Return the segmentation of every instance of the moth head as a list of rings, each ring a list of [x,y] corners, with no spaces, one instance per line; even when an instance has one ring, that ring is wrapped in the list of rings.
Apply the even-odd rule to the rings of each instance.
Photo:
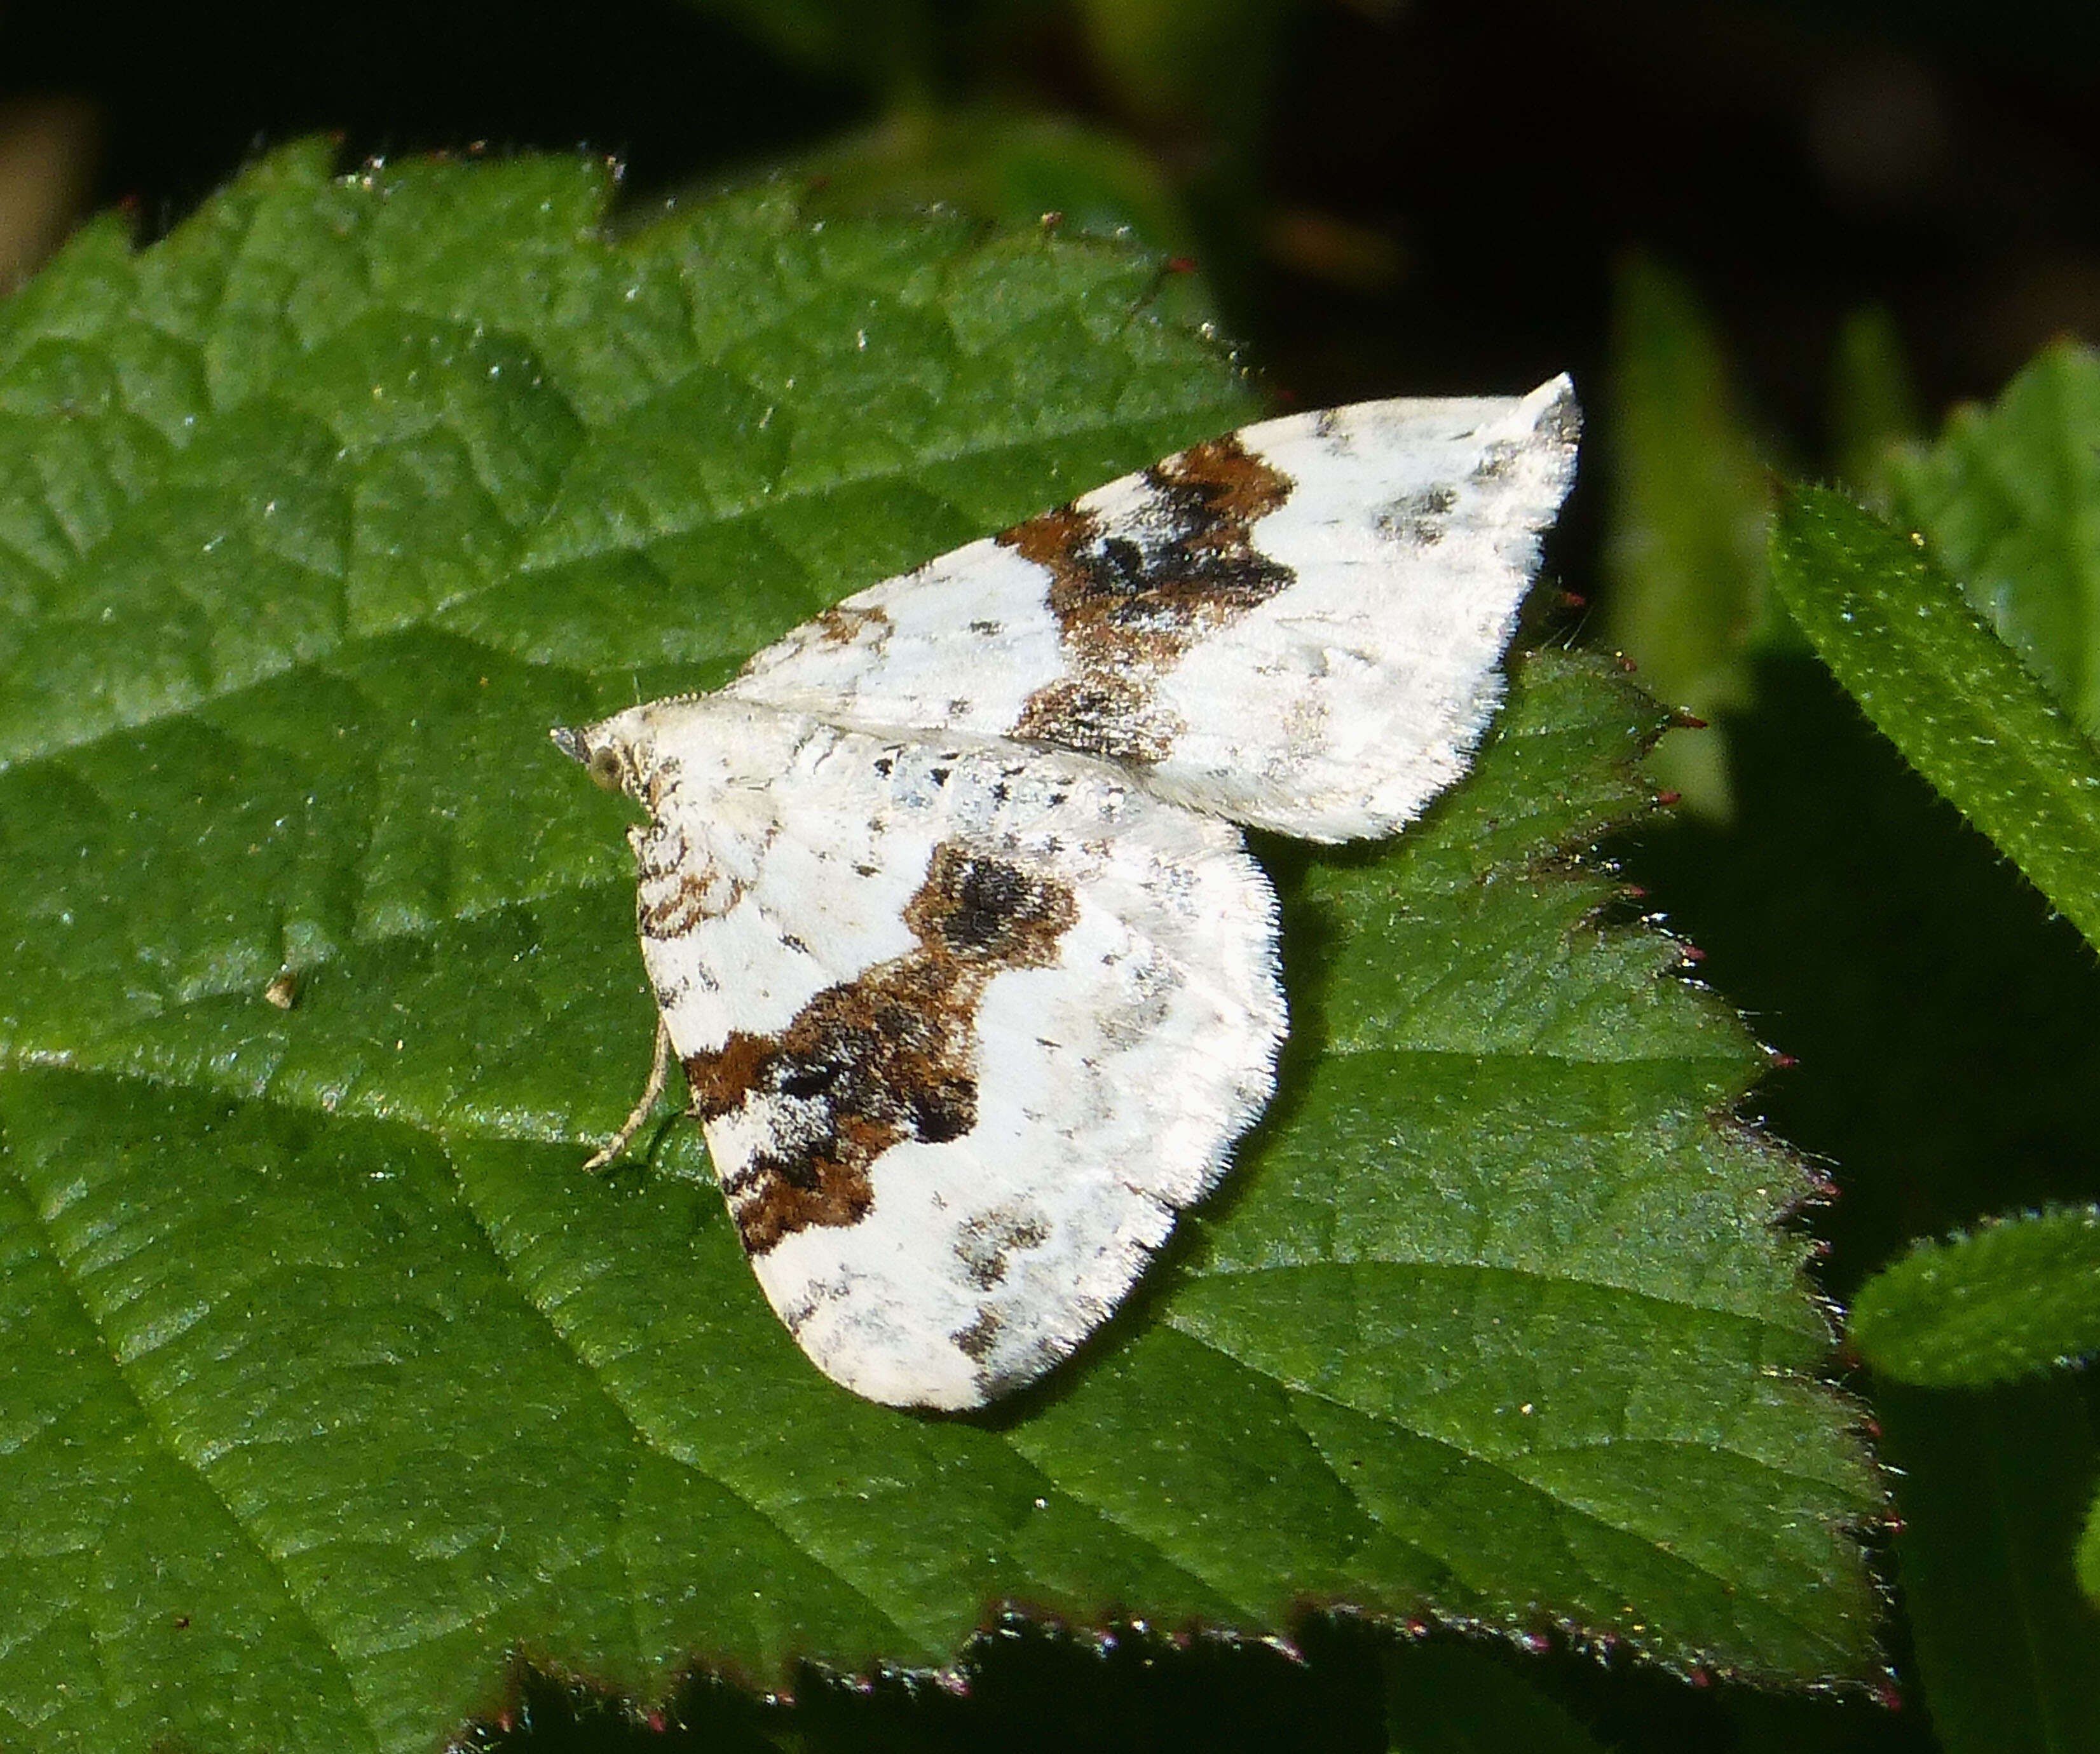
[[[549,734],[558,748],[583,765],[595,784],[607,791],[637,795],[638,773],[632,744],[611,732],[609,724],[601,724],[579,730],[557,725]]]

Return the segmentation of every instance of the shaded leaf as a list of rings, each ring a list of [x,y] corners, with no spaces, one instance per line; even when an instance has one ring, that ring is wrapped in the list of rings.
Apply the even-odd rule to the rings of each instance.
[[[2089,1508],[2075,1556],[2075,1568],[2078,1583],[2088,1601],[2100,1606],[2100,1495],[2097,1493]]]
[[[2100,733],[2100,352],[2067,342],[2045,350],[2014,378],[1994,406],[1957,410],[1937,444],[1897,461],[1895,469],[1901,516],[1930,535],[1936,557],[2000,636],[2049,686],[2089,734]]]
[[[1979,1205],[2089,1201],[2093,1091],[2100,1088],[2100,966],[2083,940],[1898,755],[1817,663],[1793,659],[1762,663],[1754,710],[1732,727],[1740,815],[1727,833],[1689,822],[1644,837],[1635,870],[1708,954],[1701,970],[1745,1006],[1800,1065],[1758,1093],[1773,1126],[1840,1169],[1843,1195],[1815,1222],[1833,1245],[1827,1282],[1842,1297],[1909,1236],[1974,1221]],[[1902,1531],[1899,1607],[1920,1647],[1892,1676],[1913,1708],[1882,1715],[1838,1708],[1817,1734],[1790,1713],[1754,1745],[1774,1750],[1951,1747],[1930,1738],[1944,1713],[1971,1726],[1968,1747],[2082,1746],[2093,1737],[2089,1690],[2100,1643],[2084,1604],[2065,1587],[2069,1554],[2090,1488],[2090,1445],[2078,1386],[1992,1394],[1910,1391],[1884,1381],[1874,1393]]]
[[[1875,1368],[1900,1381],[1926,1386],[1979,1386],[2062,1365],[2100,1352],[2100,1208],[2089,1207],[2010,1218],[1946,1242],[1927,1241],[1865,1284],[1852,1311],[1849,1334],[1855,1346]]]
[[[1396,1754],[1496,1754],[1496,1751],[1522,1749],[1538,1754],[1599,1754],[1603,1746],[1561,1708],[1528,1685],[1520,1675],[1480,1651],[1440,1642],[1422,1649],[1391,1651],[1385,1658],[1388,1744]]]
[[[1877,1397],[1887,1461],[1904,1474],[1903,1523],[1895,1547],[1926,1713],[1945,1754],[2067,1754],[2100,1743],[2100,1611],[2080,1593],[2073,1572],[2072,1545],[2094,1486],[2096,1455],[2090,1422],[2074,1381],[2062,1374],[1988,1393],[1916,1390],[1889,1385]]]
[[[1864,502],[1886,514],[1894,497],[1894,476],[1902,465],[1904,448],[1918,440],[1924,430],[1919,399],[1897,326],[1886,309],[1870,306],[1851,315],[1841,328],[1833,359],[1829,400],[1830,445],[1837,474]]]
[[[1189,221],[1154,161],[1131,141],[1062,115],[1030,113],[984,105],[945,112],[912,109],[890,115],[873,128],[829,143],[797,160],[786,174],[810,178],[813,205],[827,212],[898,216],[938,204],[1018,227],[1039,223],[1108,236],[1121,231],[1161,252],[1189,252],[1195,247]]]
[[[1290,0],[1078,0],[1076,9],[1092,56],[1127,108],[1149,119],[1154,126],[1198,119],[1239,150],[1251,144],[1268,112],[1282,42],[1294,20]]]
[[[2100,751],[2073,725],[1921,549],[1836,493],[1802,488],[1788,496],[1773,536],[1774,576],[1788,607],[1849,693],[1919,772],[2018,866],[2030,880],[2093,942],[2100,942]]]
[[[1605,560],[1609,583],[1607,632],[1612,642],[1639,660],[1648,686],[1665,700],[1707,720],[1749,699],[1749,641],[1767,596],[1765,549],[1770,513],[1764,469],[1736,407],[1720,342],[1688,284],[1659,265],[1638,259],[1621,267],[1615,287],[1609,438],[1613,505]],[[1723,733],[1672,738],[1657,753],[1656,773],[1696,811],[1724,820],[1732,810]]]
[[[695,9],[731,21],[788,61],[807,71],[866,83],[885,95],[922,87],[930,77],[936,35],[932,10],[923,0],[686,0]]]

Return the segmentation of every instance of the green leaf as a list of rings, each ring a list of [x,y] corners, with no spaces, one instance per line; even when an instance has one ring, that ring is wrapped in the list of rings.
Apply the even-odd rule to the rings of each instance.
[[[1957,410],[1937,444],[1895,464],[1901,515],[1930,536],[1935,554],[1978,610],[2090,734],[2100,734],[2100,352],[2067,342],[2045,350],[2016,377],[1992,408]]]
[[[1850,1528],[1878,1505],[1785,1217],[1807,1188],[1801,1165],[1725,1119],[1764,1060],[1652,930],[1600,923],[1615,889],[1572,858],[1647,802],[1633,765],[1658,716],[1607,668],[1551,653],[1526,661],[1477,775],[1399,844],[1322,857],[1277,843],[1295,1025],[1283,1089],[1231,1182],[1083,1360],[986,1420],[925,1420],[855,1401],[807,1366],[743,1264],[693,1128],[666,1126],[646,1167],[580,1174],[645,1072],[653,1022],[635,945],[624,813],[551,749],[545,727],[727,676],[746,653],[843,593],[1243,418],[1244,390],[1215,346],[1155,315],[1156,261],[1126,248],[949,221],[814,223],[777,192],[692,207],[608,241],[604,166],[565,160],[388,166],[343,180],[309,147],[267,161],[152,250],[93,227],[0,315],[0,1346],[6,1353],[0,1712],[21,1745],[422,1748],[496,1697],[510,1650],[652,1698],[695,1663],[770,1684],[804,1657],[840,1667],[945,1663],[1004,1601],[1087,1625],[1122,1614],[1266,1634],[1317,1603],[1617,1640],[1658,1661],[1805,1682],[1869,1671],[1874,1605]]]
[[[1422,1648],[1391,1650],[1383,1654],[1389,1746],[1395,1754],[1501,1754],[1501,1751],[1524,1750],[1529,1754],[1601,1754],[1604,1746],[1555,1702],[1543,1696],[1508,1665],[1478,1650],[1440,1642]]]
[[[932,9],[924,0],[686,0],[696,10],[733,23],[788,62],[810,72],[862,83],[886,95],[922,89],[929,79],[937,37]]]
[[[2078,1589],[2071,1551],[2093,1487],[2096,1457],[2092,1426],[2076,1380],[2062,1374],[1985,1393],[1886,1387],[1877,1397],[1886,1461],[1903,1478],[1903,1522],[1895,1549],[1926,1715],[1944,1754],[2067,1754],[2100,1745],[2100,1612]]]
[[[2100,1493],[2096,1493],[2088,1509],[2075,1556],[2075,1571],[2080,1589],[2089,1602],[2100,1606]]]
[[[1894,496],[1895,473],[1901,469],[1906,447],[1916,442],[1923,430],[1918,397],[1895,322],[1881,306],[1868,306],[1850,315],[1841,329],[1833,359],[1829,401],[1831,448],[1838,474],[1853,491],[1878,512],[1886,513]]]
[[[1146,117],[1156,129],[1198,121],[1210,131],[1242,148],[1255,136],[1268,112],[1294,9],[1286,0],[1079,0],[1074,8],[1091,60],[1128,111]]]
[[[1948,1242],[1927,1241],[1864,1285],[1852,1311],[1849,1338],[1866,1362],[1898,1380],[1924,1386],[1979,1386],[2049,1369],[2100,1353],[2100,1206],[2003,1219]]]
[[[941,204],[1017,227],[1044,223],[1105,236],[1123,232],[1162,252],[1187,253],[1196,248],[1189,222],[1154,161],[1129,139],[1060,115],[1026,113],[988,104],[944,112],[916,109],[891,114],[873,128],[830,143],[798,159],[786,174],[810,179],[823,210],[861,216],[898,216]]]
[[[1609,584],[1607,632],[1612,642],[1638,659],[1648,685],[1664,699],[1708,720],[1749,699],[1749,642],[1767,595],[1765,549],[1770,513],[1765,470],[1736,407],[1720,341],[1689,284],[1657,264],[1637,259],[1622,267],[1615,286],[1611,396],[1605,431],[1613,504],[1605,561]],[[1724,821],[1732,811],[1723,733],[1710,728],[1704,735],[1672,738],[1657,752],[1656,773],[1699,813]]]
[[[2091,943],[2100,943],[2100,755],[1978,616],[1924,550],[1834,492],[1803,488],[1789,495],[1773,535],[1772,570],[1782,597],[1820,655],[1869,717],[1922,775],[2008,856]]]

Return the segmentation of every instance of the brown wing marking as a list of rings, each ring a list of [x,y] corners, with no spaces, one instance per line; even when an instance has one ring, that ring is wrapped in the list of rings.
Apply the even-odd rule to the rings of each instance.
[[[724,1178],[723,1186],[748,1253],[761,1256],[786,1236],[813,1226],[849,1226],[865,1218],[874,1200],[869,1169],[883,1152],[907,1139],[938,1144],[967,1135],[977,1123],[977,1016],[986,986],[1003,971],[1051,966],[1078,910],[1071,889],[1043,873],[1005,857],[951,841],[938,846],[904,916],[919,945],[915,950],[817,994],[777,1036],[732,1032],[721,1049],[694,1053],[683,1060],[696,1112],[704,1122],[735,1115],[756,1100],[766,1114],[770,1135],[748,1161]]]
[[[1110,521],[1073,505],[1044,513],[1003,534],[997,540],[1051,573],[1050,602],[1073,673],[1035,691],[1025,703],[1012,731],[1016,737],[1144,765],[1164,759],[1182,726],[1153,703],[1153,686],[1193,646],[1291,586],[1295,575],[1252,544],[1252,525],[1289,499],[1293,483],[1228,436],[1193,447],[1145,472],[1141,505]]]

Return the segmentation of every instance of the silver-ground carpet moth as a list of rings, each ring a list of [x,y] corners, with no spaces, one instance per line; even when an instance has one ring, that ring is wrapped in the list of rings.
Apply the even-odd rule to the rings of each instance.
[[[1184,1208],[1210,1191],[1269,1095],[1286,1021],[1273,888],[1243,847],[1240,824],[1330,844],[1396,833],[1462,772],[1501,696],[1500,659],[1573,466],[1578,414],[1564,377],[1522,398],[1388,400],[1263,422],[1206,443],[850,597],[757,655],[724,690],[643,704],[555,741],[650,818],[633,831],[642,953],[660,1009],[656,1068],[642,1104],[593,1167],[624,1148],[679,1060],[730,1210],[765,1293],[810,1360],[853,1392],[899,1407],[973,1408],[1036,1378],[1070,1353],[1117,1307]]]

